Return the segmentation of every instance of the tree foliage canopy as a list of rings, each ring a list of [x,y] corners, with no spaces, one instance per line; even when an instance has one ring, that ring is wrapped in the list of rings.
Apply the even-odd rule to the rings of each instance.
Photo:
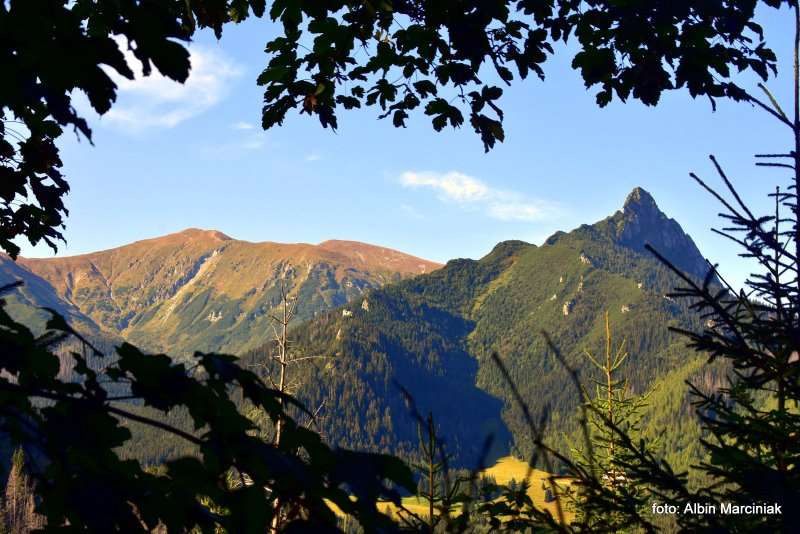
[[[109,111],[118,91],[109,71],[130,79],[135,73],[120,47],[128,48],[146,76],[154,69],[174,81],[185,82],[191,67],[186,46],[197,29],[209,28],[220,38],[225,24],[265,16],[281,27],[280,34],[266,45],[268,64],[257,80],[264,87],[263,128],[281,124],[291,110],[316,116],[323,126],[336,128],[339,110],[374,106],[400,128],[415,110],[429,117],[435,130],[468,124],[479,134],[486,150],[504,139],[500,84],[526,78],[532,72],[544,79],[544,65],[558,41],[576,40],[577,47],[572,66],[580,71],[587,86],[600,86],[596,101],[603,106],[616,97],[656,104],[664,91],[686,87],[693,96],[748,98],[733,82],[734,73],[749,70],[766,79],[776,60],[764,43],[761,28],[753,21],[757,0],[674,1],[670,2],[591,0],[337,0],[326,2],[299,0],[127,0],[10,0],[0,3],[0,55],[7,81],[0,89],[0,247],[15,257],[20,249],[12,240],[22,236],[34,244],[42,240],[55,250],[68,212],[63,199],[70,187],[63,174],[56,141],[66,127],[91,140],[91,129],[72,104],[75,91],[83,92],[99,114]],[[779,7],[781,0],[763,0],[766,5]]]

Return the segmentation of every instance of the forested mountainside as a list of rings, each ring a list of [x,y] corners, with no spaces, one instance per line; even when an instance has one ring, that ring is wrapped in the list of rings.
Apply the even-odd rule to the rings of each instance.
[[[341,305],[367,291],[410,276],[435,270],[441,265],[386,248],[349,241],[327,241],[318,245],[245,242],[233,239],[220,232],[191,229],[178,233],[137,242],[114,249],[72,257],[41,259],[20,258],[16,264],[6,257],[0,258],[3,280],[24,279],[27,285],[13,299],[12,311],[19,317],[36,314],[34,306],[49,306],[61,311],[82,331],[102,334],[111,339],[125,339],[148,350],[165,352],[183,358],[196,350],[238,353],[262,344],[272,335],[268,315],[280,298],[281,284],[302,302],[296,313],[299,321],[311,318],[321,311]]]
[[[690,237],[659,210],[649,193],[637,188],[629,195],[621,211],[593,225],[585,225],[569,233],[558,232],[540,247],[517,241],[500,243],[482,260],[453,260],[440,270],[368,292],[345,307],[322,314],[295,329],[298,353],[331,357],[291,368],[298,393],[311,408],[323,406],[317,424],[332,443],[400,453],[416,448],[417,430],[398,386],[409,389],[421,414],[433,413],[451,452],[464,464],[474,460],[489,433],[495,434],[494,456],[509,451],[522,455],[531,454],[531,436],[521,410],[490,355],[497,352],[537,420],[546,411],[548,440],[564,449],[575,435],[580,394],[572,385],[567,371],[546,344],[543,332],[548,333],[569,367],[576,369],[590,389],[594,374],[583,351],[602,353],[604,346],[603,312],[609,311],[615,340],[626,339],[630,355],[623,372],[633,393],[653,391],[647,417],[653,433],[662,433],[667,420],[682,432],[662,440],[672,458],[687,460],[695,454],[696,427],[682,382],[692,376],[711,386],[718,378],[713,369],[698,377],[700,355],[686,349],[683,339],[668,331],[669,325],[702,329],[703,323],[682,304],[666,296],[678,279],[642,247],[648,241],[694,276],[703,278],[705,261]],[[246,355],[248,364],[266,360],[269,346]]]
[[[564,451],[575,438],[580,393],[570,383],[568,372],[545,343],[544,331],[589,388],[595,375],[583,351],[603,352],[603,312],[609,311],[615,340],[626,339],[630,357],[623,371],[635,393],[652,391],[645,427],[655,436],[668,426],[681,430],[661,436],[662,449],[682,466],[695,457],[698,432],[682,381],[691,377],[712,388],[719,380],[718,368],[701,368],[702,356],[685,349],[683,340],[667,330],[668,325],[702,329],[702,321],[668,296],[678,279],[642,247],[649,242],[697,279],[705,275],[705,261],[690,237],[660,210],[650,195],[638,188],[629,195],[622,209],[600,222],[553,235],[541,247],[514,240],[500,243],[482,260],[453,260],[443,267],[393,251],[352,242],[328,242],[315,246],[240,242],[217,232],[192,230],[85,256],[2,263],[4,280],[24,279],[27,284],[11,297],[15,309],[30,312],[32,305],[53,307],[80,328],[110,342],[123,338],[147,348],[181,356],[192,350],[242,350],[244,366],[268,361],[269,314],[279,304],[281,282],[299,299],[298,324],[293,331],[293,351],[304,356],[321,356],[290,367],[292,389],[317,415],[314,423],[330,442],[349,447],[413,455],[418,443],[417,428],[401,386],[409,391],[420,415],[432,412],[456,464],[473,465],[484,449],[486,437],[494,436],[486,461],[511,452],[526,456],[531,453],[531,436],[522,413],[490,355],[497,352],[536,419],[547,413],[547,440]],[[128,453],[155,460],[180,449],[142,434]],[[169,415],[180,426],[180,414]]]

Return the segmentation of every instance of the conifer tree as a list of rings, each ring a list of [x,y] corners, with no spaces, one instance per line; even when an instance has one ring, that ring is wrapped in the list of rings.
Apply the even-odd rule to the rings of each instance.
[[[425,513],[416,513],[402,505],[398,510],[398,517],[405,527],[413,531],[432,533],[437,531],[440,526],[448,531],[452,519],[451,515],[455,510],[455,502],[461,481],[451,479],[447,457],[442,443],[437,434],[436,427],[432,413],[423,419],[413,408],[413,414],[417,420],[420,451],[419,458],[412,466],[418,477],[417,500],[425,505],[426,509]]]
[[[23,449],[19,448],[13,453],[11,466],[4,494],[2,513],[2,523],[3,532],[10,534],[27,534],[43,526],[42,518],[35,511],[35,502],[33,484],[25,469],[25,457]]]
[[[581,447],[574,447],[573,453],[576,463],[588,472],[606,489],[634,502],[643,503],[646,497],[638,482],[628,477],[620,461],[624,454],[616,445],[619,439],[614,430],[620,429],[633,439],[638,439],[640,432],[640,423],[648,395],[631,395],[627,379],[620,376],[621,367],[628,357],[625,338],[614,348],[608,312],[604,314],[605,332],[605,357],[597,357],[587,350],[583,354],[601,373],[601,379],[593,379],[595,389],[594,396],[584,390],[585,405],[584,410],[587,415],[588,443]],[[576,514],[576,523],[590,530],[606,529],[619,530],[628,523],[623,514],[596,509],[591,486],[582,485],[579,480],[573,487],[572,499]]]

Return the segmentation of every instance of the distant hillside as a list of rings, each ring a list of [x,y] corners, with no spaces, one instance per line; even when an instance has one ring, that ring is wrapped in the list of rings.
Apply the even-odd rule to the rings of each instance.
[[[685,348],[683,340],[667,330],[668,326],[703,328],[700,319],[666,296],[678,279],[643,248],[648,241],[696,278],[704,276],[705,259],[677,223],[663,214],[649,194],[638,188],[629,195],[621,211],[593,225],[585,225],[569,233],[559,232],[540,247],[518,241],[501,243],[481,260],[452,260],[442,269],[373,291],[345,308],[324,313],[297,329],[298,349],[311,354],[334,355],[326,364],[295,370],[302,384],[300,392],[310,407],[325,405],[319,425],[333,443],[395,452],[414,451],[418,433],[396,384],[404,385],[412,394],[422,415],[432,411],[452,450],[465,464],[476,457],[488,432],[495,432],[495,457],[510,451],[527,456],[531,451],[531,436],[522,412],[489,355],[498,352],[536,419],[547,413],[549,440],[566,449],[565,435],[574,435],[579,394],[572,386],[567,371],[548,348],[542,333],[547,331],[571,368],[577,369],[590,390],[593,374],[582,352],[603,350],[602,314],[608,309],[615,339],[625,338],[631,355],[624,370],[634,393],[663,386],[649,417],[662,423],[675,417],[694,426],[685,396],[675,394],[674,382],[694,376],[702,357]],[[693,455],[687,433],[670,437],[671,455]],[[264,361],[267,348],[248,355],[248,359]]]
[[[85,333],[100,335],[101,331],[90,317],[83,314],[80,309],[60,297],[54,287],[46,280],[28,270],[5,255],[0,254],[0,287],[20,281],[24,284],[2,296],[7,302],[7,309],[14,318],[30,327],[37,334],[44,330],[46,321],[50,318],[50,314],[41,308],[50,308],[65,317],[74,327]]]
[[[279,301],[280,283],[284,282],[291,294],[299,296],[298,321],[311,318],[323,310],[339,306],[371,289],[412,276],[437,269],[441,265],[386,248],[349,241],[327,241],[318,245],[245,242],[233,239],[218,231],[189,229],[178,233],[137,242],[113,249],[72,257],[41,259],[20,258],[15,265],[9,258],[0,259],[0,266],[10,278],[28,278],[36,287],[47,286],[40,300],[30,299],[30,304],[54,303],[88,328],[126,339],[147,349],[182,357],[196,350],[238,352],[263,344],[271,332],[268,315]]]
[[[5,309],[13,318],[29,327],[36,336],[45,332],[47,322],[53,315],[45,309],[51,310],[61,315],[94,347],[108,356],[121,341],[118,336],[105,332],[98,327],[91,318],[82,313],[80,309],[60,297],[54,287],[47,281],[31,272],[4,255],[0,255],[0,287],[20,281],[24,283],[2,295],[6,303]],[[82,352],[84,348],[79,340],[69,337],[53,348],[54,352],[61,356],[61,378],[69,380],[73,378],[72,361],[67,355],[74,351]],[[105,366],[105,360],[89,356],[88,360],[91,367],[99,369]]]

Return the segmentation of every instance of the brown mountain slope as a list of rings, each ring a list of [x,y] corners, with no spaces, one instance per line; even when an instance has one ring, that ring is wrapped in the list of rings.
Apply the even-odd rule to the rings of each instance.
[[[281,280],[293,294],[299,295],[298,319],[307,319],[321,311],[359,297],[366,290],[382,286],[386,283],[437,269],[441,265],[385,248],[351,241],[327,241],[319,245],[264,242],[254,243],[233,239],[218,231],[189,229],[184,231],[103,251],[71,257],[42,259],[19,259],[19,264],[50,283],[61,298],[73,305],[107,332],[119,335],[152,350],[161,350],[180,355],[196,350],[224,350],[237,352],[262,343],[270,331],[267,315],[278,304]]]
[[[327,240],[316,246],[320,249],[343,255],[360,268],[370,270],[388,270],[408,274],[422,274],[437,269],[442,265],[402,253],[395,250],[353,241],[337,240]]]

